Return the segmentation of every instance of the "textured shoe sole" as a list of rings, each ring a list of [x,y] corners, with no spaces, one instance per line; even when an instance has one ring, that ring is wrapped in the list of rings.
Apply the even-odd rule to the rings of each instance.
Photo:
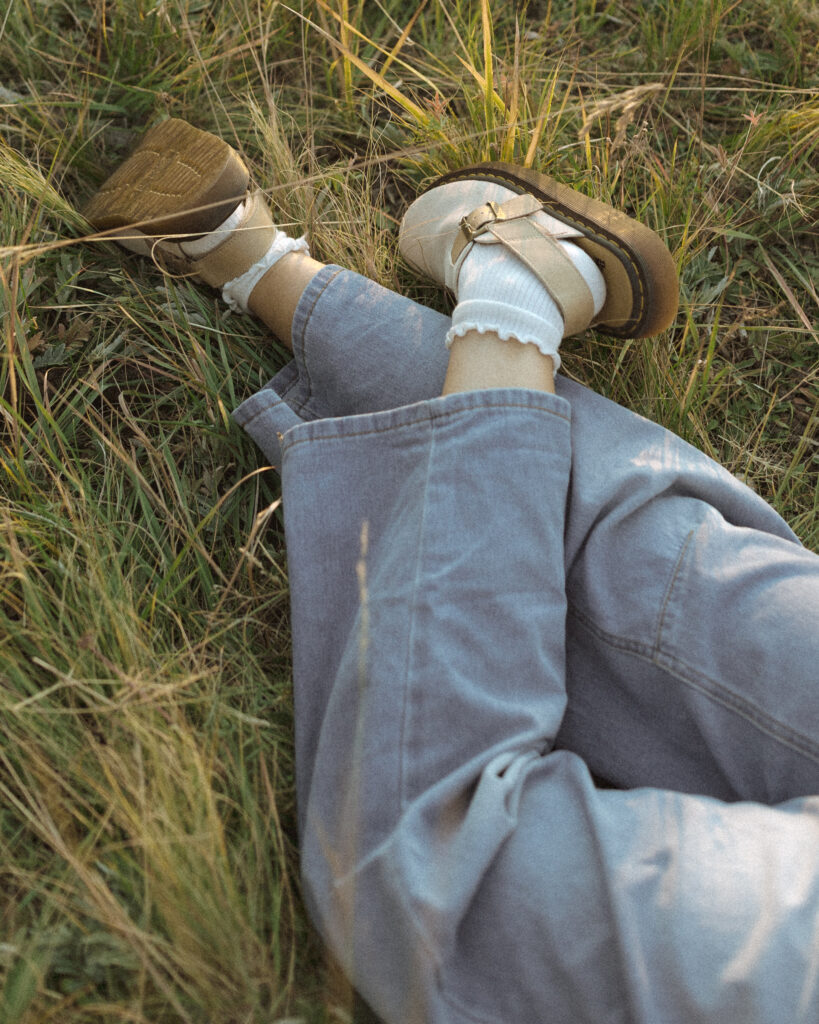
[[[592,325],[595,329],[620,337],[646,337],[665,329],[673,322],[678,306],[678,279],[674,260],[664,242],[653,230],[606,204],[588,197],[540,172],[510,164],[497,162],[464,168],[438,178],[429,188],[464,179],[483,180],[504,185],[516,193],[527,192],[539,199],[548,213],[583,233],[583,238],[572,239],[593,258],[602,271],[607,287],[606,302]]]
[[[82,213],[97,230],[109,230],[138,225],[139,233],[151,236],[170,234],[202,235],[217,228],[244,198],[249,182],[249,172],[236,151],[222,140],[179,119],[170,118],[149,130],[133,153],[107,180],[89,202]]]

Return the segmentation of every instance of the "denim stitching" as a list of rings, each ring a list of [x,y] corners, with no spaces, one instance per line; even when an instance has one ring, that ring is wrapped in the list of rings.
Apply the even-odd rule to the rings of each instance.
[[[298,382],[303,380],[307,390],[304,406],[310,401],[313,395],[312,379],[307,360],[307,349],[305,336],[312,316],[317,304],[332,281],[343,271],[338,267],[335,272],[330,276],[315,296],[308,310],[299,314],[302,321],[301,329],[298,333],[299,358],[296,363],[299,368]],[[293,353],[296,357],[296,338],[290,338],[293,342]]]
[[[302,444],[318,441],[343,441],[354,438],[388,433],[418,426],[420,424],[448,419],[462,414],[495,409],[530,409],[552,415],[566,422],[570,422],[570,418],[562,413],[546,407],[524,403],[508,403],[504,403],[478,406],[425,414],[403,422],[382,427],[373,427],[366,430],[333,434],[321,434],[306,438],[297,438],[286,442],[288,450]]]
[[[653,661],[657,666],[756,726],[759,730],[780,741],[813,761],[819,761],[819,744],[783,723],[725,687],[719,682],[693,668],[681,659],[658,652]]]
[[[654,648],[643,641],[623,635],[611,633],[605,630],[569,599],[567,607],[568,613],[572,615],[584,625],[597,637],[616,649],[639,654],[648,660],[653,661]]]
[[[254,412],[246,419],[242,420],[239,424],[245,430],[263,415],[280,405],[287,404],[278,399],[274,402],[266,405]]]
[[[696,531],[692,529],[686,537],[670,578],[663,600],[658,620],[656,638],[653,650],[658,653],[661,649],[662,639],[667,614],[675,585],[681,574],[686,556]]]
[[[819,745],[766,713],[761,711],[753,704],[729,690],[718,681],[695,669],[681,659],[670,656],[641,642],[605,631],[575,606],[570,604],[567,612],[578,620],[601,641],[614,649],[630,653],[666,672],[671,676],[744,719],[764,733],[813,761],[819,761]]]
[[[412,657],[417,609],[417,598],[420,587],[421,566],[423,552],[422,548],[426,525],[429,489],[432,469],[432,461],[435,448],[435,434],[434,425],[430,421],[429,440],[429,448],[424,485],[423,509],[419,526],[411,604],[412,611],[407,633],[404,698],[402,709],[400,740],[401,757],[399,763],[398,791],[399,795],[399,813],[403,813],[405,805],[405,791],[406,733],[408,723],[411,694],[410,674],[413,661]]]

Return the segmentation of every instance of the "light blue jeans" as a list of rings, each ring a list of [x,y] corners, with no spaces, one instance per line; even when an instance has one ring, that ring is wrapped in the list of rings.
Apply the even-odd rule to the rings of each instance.
[[[819,1019],[819,797],[819,641],[819,557],[805,550],[771,508],[727,472],[669,432],[561,377],[555,395],[511,388],[438,397],[445,369],[447,319],[334,266],[316,276],[299,303],[293,333],[295,361],[235,415],[282,474],[292,599],[299,811],[304,889],[313,920],[371,1006],[390,1024],[573,1024],[816,1023]]]

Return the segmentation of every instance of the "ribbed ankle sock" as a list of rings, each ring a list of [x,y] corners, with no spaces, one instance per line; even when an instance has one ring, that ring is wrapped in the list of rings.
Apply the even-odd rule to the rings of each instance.
[[[478,239],[464,260],[458,278],[455,310],[446,340],[448,347],[455,338],[472,331],[497,333],[502,339],[534,344],[544,354],[552,356],[556,371],[561,363],[557,350],[564,334],[564,323],[559,308],[534,273],[502,245],[494,242],[484,243]],[[601,272],[590,256],[571,241],[559,240],[559,244],[581,274],[592,294],[595,314],[602,308],[606,295],[605,283]]]

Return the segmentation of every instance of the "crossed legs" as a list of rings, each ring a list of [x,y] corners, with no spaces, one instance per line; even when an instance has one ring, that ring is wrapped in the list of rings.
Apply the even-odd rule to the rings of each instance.
[[[552,360],[532,346],[509,345],[495,333],[473,331],[469,335],[455,339],[450,354],[443,393],[494,387],[522,387],[554,391],[554,372]],[[285,345],[292,350],[292,327],[295,310],[307,286],[323,265],[305,253],[291,253],[281,259],[260,281],[250,296],[249,304],[251,312],[262,320]]]
[[[568,609],[569,704],[559,741],[589,760],[596,774],[624,786],[659,785],[733,799],[778,800],[816,790],[818,726],[813,668],[816,556],[804,550],[770,507],[712,461],[671,434],[560,376],[557,391],[571,403],[573,449],[565,534]],[[309,287],[293,324],[294,364],[237,415],[277,462],[273,400],[277,390],[304,419],[347,416],[405,405],[438,395],[445,389],[447,319],[350,272],[327,267]],[[540,493],[541,485],[524,459],[520,467],[520,486]]]
[[[457,336],[448,359],[442,345],[449,321],[346,272],[291,253],[266,273],[250,295],[250,307],[291,342],[296,363],[237,411],[237,418],[282,468],[293,605],[299,807],[306,892],[314,919],[365,994],[388,1021],[498,1020],[739,1021],[814,1020],[819,1004],[814,966],[819,893],[818,722],[815,684],[818,565],[764,503],[682,441],[564,379],[553,381],[551,356],[484,331]],[[600,792],[592,784],[589,768],[618,785],[640,789]]]
[[[709,459],[666,432],[561,377],[559,392],[572,402],[573,462],[566,531],[568,702],[557,743],[580,754],[598,776],[625,787],[653,785],[727,798],[775,802],[816,791],[819,727],[813,657],[817,616],[816,556],[797,545],[790,531],[768,506]],[[262,279],[250,301],[297,355],[280,386],[290,404],[307,419],[374,411],[457,391],[493,386],[552,390],[551,361],[531,346],[515,345],[487,334],[456,339],[447,361],[443,344],[449,321],[348,272],[325,267],[299,252],[286,257]],[[247,424],[261,445],[274,432],[262,414]],[[530,466],[521,466],[521,482],[537,488]],[[264,392],[240,417],[264,402]]]
[[[361,405],[369,405],[368,382],[386,374],[385,391],[395,395],[392,363],[421,318],[430,354],[447,328],[443,319],[348,273],[330,269],[311,284],[294,318],[294,348],[311,363],[310,384],[325,404],[319,418],[296,426],[285,436],[282,466],[293,599],[301,833],[305,889],[314,919],[360,989],[386,1021],[655,1021],[808,1022],[816,1011],[815,946],[819,904],[819,813],[817,792],[817,701],[812,684],[817,565],[761,501],[699,454],[651,424],[560,378],[556,395],[514,388],[462,393],[338,418],[329,409],[350,404],[350,378],[361,380]],[[377,296],[383,349],[362,345],[366,316]],[[636,789],[603,792],[593,786],[587,765],[613,781]],[[780,658],[788,669],[769,681]]]

